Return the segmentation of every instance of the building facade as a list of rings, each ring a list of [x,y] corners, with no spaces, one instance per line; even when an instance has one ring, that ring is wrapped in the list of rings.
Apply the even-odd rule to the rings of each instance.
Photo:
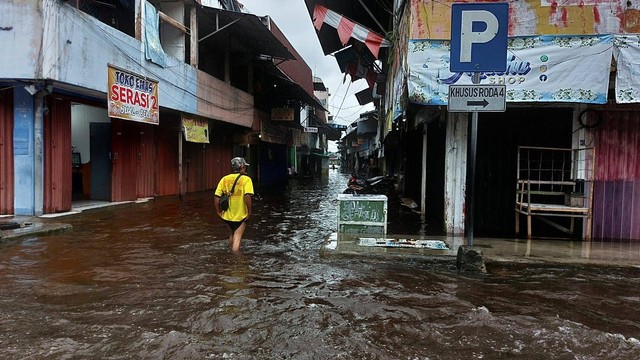
[[[454,85],[473,85],[472,73],[450,71],[452,1],[382,1],[389,16],[380,15],[378,5],[326,0],[308,1],[309,14],[318,19],[320,6],[342,14],[349,20],[379,31],[391,45],[381,47],[377,57],[382,64],[385,91],[379,107],[381,146],[377,156],[382,160],[385,172],[399,174],[402,181],[403,196],[413,198],[418,202],[425,217],[446,234],[466,234],[470,225],[478,236],[512,237],[521,215],[515,211],[517,183],[522,179],[519,152],[525,147],[574,150],[593,149],[593,158],[573,157],[569,181],[586,185],[587,200],[581,207],[588,208],[588,216],[577,219],[560,218],[554,227],[534,216],[534,233],[540,236],[571,236],[600,239],[640,239],[640,204],[635,194],[639,185],[635,159],[640,149],[637,141],[639,89],[636,60],[639,48],[637,33],[638,6],[632,2],[609,1],[574,1],[564,2],[508,1],[507,71],[481,72],[479,84],[505,85],[506,108],[504,112],[479,112],[474,131],[472,111],[456,112],[448,110],[449,86]],[[318,39],[332,45],[328,26],[318,29]],[[359,64],[367,63],[366,56],[359,56]],[[357,47],[357,44],[341,42],[343,46]],[[345,40],[344,28],[337,36]],[[589,164],[577,170],[576,163]],[[521,231],[515,236],[528,236]],[[493,3],[478,1],[480,5]]]
[[[11,0],[0,3],[1,18],[0,45],[9,50],[0,62],[0,214],[31,215],[69,211],[76,200],[124,201],[156,196],[177,195],[214,188],[219,178],[230,171],[229,160],[234,156],[245,156],[252,165],[250,170],[257,183],[272,181],[274,172],[286,171],[286,162],[274,165],[263,161],[265,152],[280,150],[268,139],[273,109],[291,106],[300,109],[306,104],[316,104],[310,70],[269,17],[260,17],[242,12],[238,1],[208,2],[206,7],[199,1],[130,0],[86,1],[41,0],[28,2]],[[284,128],[285,142],[291,139],[288,126]]]

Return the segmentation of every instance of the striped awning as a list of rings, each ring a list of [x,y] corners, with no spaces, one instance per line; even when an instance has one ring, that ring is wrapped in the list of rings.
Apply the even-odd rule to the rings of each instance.
[[[321,5],[316,4],[314,8],[313,20],[315,28],[319,31],[324,23],[336,29],[342,45],[345,46],[351,38],[355,39],[365,44],[374,56],[378,58],[380,47],[389,47],[390,43],[379,34],[359,24],[352,20]]]

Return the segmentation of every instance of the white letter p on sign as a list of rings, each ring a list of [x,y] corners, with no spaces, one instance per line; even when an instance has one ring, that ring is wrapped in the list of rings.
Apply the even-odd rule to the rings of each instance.
[[[460,51],[460,62],[471,62],[472,56],[472,45],[478,43],[476,44],[486,43],[492,40],[496,35],[499,28],[499,23],[497,18],[491,12],[483,10],[474,10],[472,11],[463,11],[461,15],[461,28]],[[486,24],[486,29],[483,31],[473,31],[473,23],[482,23]]]

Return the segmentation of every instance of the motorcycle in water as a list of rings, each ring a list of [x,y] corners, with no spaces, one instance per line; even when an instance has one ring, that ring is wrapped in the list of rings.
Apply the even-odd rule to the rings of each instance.
[[[394,178],[390,176],[378,176],[366,179],[360,178],[353,174],[348,181],[348,187],[342,192],[345,194],[377,194],[389,196],[395,192]]]

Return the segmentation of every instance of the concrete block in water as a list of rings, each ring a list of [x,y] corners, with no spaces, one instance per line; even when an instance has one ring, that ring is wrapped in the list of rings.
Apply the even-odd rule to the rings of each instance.
[[[456,266],[459,272],[469,272],[486,273],[486,268],[482,250],[481,248],[466,245],[462,245],[458,247]]]

